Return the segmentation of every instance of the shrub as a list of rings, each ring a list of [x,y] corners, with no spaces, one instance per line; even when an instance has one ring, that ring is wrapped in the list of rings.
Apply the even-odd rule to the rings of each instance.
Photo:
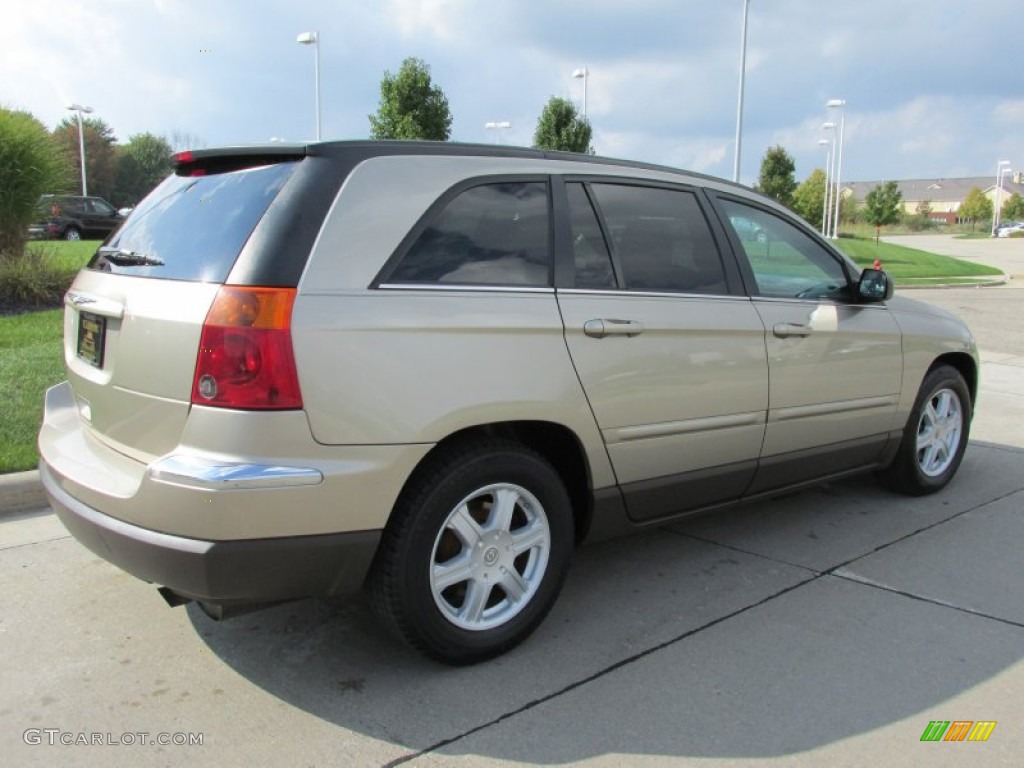
[[[22,251],[27,228],[34,218],[40,196],[45,193],[61,191],[68,178],[67,161],[54,143],[49,132],[43,124],[27,112],[10,110],[0,107],[0,254],[19,256]]]
[[[51,250],[43,248],[26,249],[22,256],[0,256],[0,313],[7,313],[36,308],[59,307],[78,269],[71,268],[56,261]]]

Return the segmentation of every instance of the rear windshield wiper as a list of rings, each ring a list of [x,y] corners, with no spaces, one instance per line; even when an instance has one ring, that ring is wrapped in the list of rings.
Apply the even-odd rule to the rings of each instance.
[[[115,247],[103,246],[98,249],[99,255],[108,261],[118,266],[162,266],[166,263],[158,258],[126,249]]]

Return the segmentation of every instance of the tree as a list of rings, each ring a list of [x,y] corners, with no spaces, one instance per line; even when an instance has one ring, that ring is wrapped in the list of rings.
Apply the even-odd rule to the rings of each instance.
[[[369,116],[371,127],[371,139],[411,139],[445,141],[449,139],[452,120],[448,100],[441,88],[432,84],[429,66],[418,58],[406,58],[396,76],[386,71],[380,85],[380,101],[377,113]]]
[[[64,191],[68,178],[68,168],[64,157],[45,126],[28,112],[10,110],[0,107],[0,256],[16,257],[22,255],[27,228],[34,220],[41,194]]]
[[[820,229],[823,221],[826,186],[826,175],[822,169],[815,169],[804,182],[799,185],[793,195],[792,204],[793,210],[813,226]]]
[[[861,216],[860,204],[857,198],[851,193],[841,197],[840,210],[840,222],[843,223],[855,224],[860,220]]]
[[[585,153],[591,152],[592,127],[587,119],[579,114],[574,103],[567,99],[552,96],[539,117],[533,140],[534,148]]]
[[[118,158],[114,145],[116,141],[112,128],[99,118],[83,119],[83,134],[85,147],[87,186],[90,194],[108,199],[112,195],[117,179],[117,162]],[[53,133],[55,139],[73,163],[75,168],[81,168],[78,122],[77,118],[68,116],[58,124]]]
[[[181,151],[207,147],[206,142],[200,137],[186,131],[176,129],[167,134],[161,136],[171,148],[172,153],[176,153]]]
[[[881,227],[899,221],[902,204],[902,195],[895,181],[889,181],[879,185],[866,194],[864,213],[865,220],[876,227],[876,243]]]
[[[795,161],[782,146],[777,145],[768,149],[762,160],[759,179],[755,189],[787,206],[791,206],[794,192],[798,186],[795,180]]]
[[[961,219],[967,219],[971,221],[972,232],[977,221],[983,221],[990,220],[993,214],[993,203],[984,194],[979,188],[975,187],[970,190],[959,208],[958,215]]]
[[[919,202],[914,215],[907,217],[906,223],[909,228],[914,231],[922,231],[932,228],[934,225],[931,219],[932,207],[930,201],[926,199]]]
[[[134,205],[153,189],[173,169],[172,152],[171,147],[165,139],[149,133],[142,133],[130,137],[128,143],[117,147],[117,151],[119,156],[117,182],[110,201],[116,206]]]
[[[1018,221],[1024,219],[1024,198],[1018,193],[1014,192],[1002,205],[1001,210],[1000,220],[1005,222],[1014,221]]]

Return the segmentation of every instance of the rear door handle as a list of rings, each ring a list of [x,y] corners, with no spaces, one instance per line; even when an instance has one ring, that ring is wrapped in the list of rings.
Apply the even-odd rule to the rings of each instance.
[[[781,323],[774,325],[773,330],[774,335],[779,338],[796,337],[806,337],[812,334],[812,328],[806,325],[791,323]]]
[[[584,334],[593,338],[602,338],[613,335],[635,336],[643,332],[644,328],[643,324],[637,321],[633,321],[617,319],[595,319],[584,322]]]

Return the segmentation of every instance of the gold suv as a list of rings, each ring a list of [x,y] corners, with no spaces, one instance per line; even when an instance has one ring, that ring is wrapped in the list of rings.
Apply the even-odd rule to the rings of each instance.
[[[42,478],[53,506],[70,531],[93,552],[161,588],[170,603],[196,599],[213,615],[249,604],[367,589],[377,611],[407,640],[434,659],[469,664],[505,652],[538,626],[556,599],[576,544],[857,472],[876,470],[896,489],[918,495],[939,490],[952,479],[964,454],[977,386],[977,350],[965,324],[938,309],[894,295],[886,273],[857,267],[787,210],[739,185],[670,169],[585,156],[453,144],[343,142],[214,149],[179,154],[175,172],[146,198],[81,271],[66,297],[65,356],[68,380],[48,391],[40,440]]]

